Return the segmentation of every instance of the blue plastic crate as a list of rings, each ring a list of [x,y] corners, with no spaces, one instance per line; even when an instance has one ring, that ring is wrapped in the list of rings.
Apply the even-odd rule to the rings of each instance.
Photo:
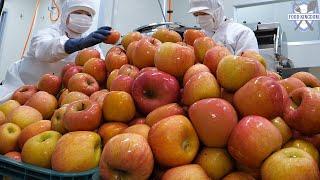
[[[59,172],[49,169],[43,168],[20,162],[10,159],[4,156],[0,155],[0,179],[2,179],[2,176],[7,176],[12,178],[10,179],[19,180],[30,180],[28,179],[37,180],[89,180],[93,179],[93,175],[98,172],[98,168],[93,169],[88,171],[77,173],[63,173]]]

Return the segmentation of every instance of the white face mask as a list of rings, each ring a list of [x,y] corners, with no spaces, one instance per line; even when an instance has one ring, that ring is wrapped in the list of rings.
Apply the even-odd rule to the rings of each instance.
[[[89,30],[92,24],[92,17],[89,16],[84,14],[70,14],[69,20],[69,24],[68,22],[67,26],[70,30],[80,34],[84,33]]]
[[[201,28],[207,31],[213,31],[215,29],[215,25],[213,17],[210,15],[200,15],[196,17],[196,20],[198,24],[199,24]]]

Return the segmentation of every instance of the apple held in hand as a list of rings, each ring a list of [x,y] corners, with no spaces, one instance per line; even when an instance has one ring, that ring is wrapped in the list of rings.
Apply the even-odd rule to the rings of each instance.
[[[22,159],[23,162],[27,163],[46,168],[50,168],[51,166],[51,157],[54,150],[58,141],[61,136],[61,134],[55,131],[45,131],[28,139],[24,145],[21,153]]]
[[[248,116],[243,118],[233,130],[230,136],[228,143],[228,150],[232,157],[242,164],[251,168],[259,168],[265,158],[266,158],[273,152],[281,148],[282,142],[282,137],[279,131],[269,120],[259,116]]]
[[[96,58],[92,58],[85,63],[83,68],[83,72],[88,74],[94,77],[99,83],[103,83],[105,80],[107,76],[106,66],[104,61],[101,59]]]
[[[135,41],[139,41],[143,37],[141,33],[139,32],[131,32],[129,33],[123,37],[122,41],[121,42],[121,43],[125,50],[127,50],[127,48],[130,44],[131,43]]]
[[[2,154],[2,155],[15,150],[18,148],[18,139],[21,132],[21,131],[20,127],[15,124],[11,123],[6,123],[0,126],[0,154]]]
[[[139,41],[136,45],[136,46],[132,53],[132,64],[140,69],[147,67],[151,67],[154,66],[154,60],[155,54],[158,48],[161,44],[162,43],[158,40],[154,38],[151,38],[147,37],[149,38],[144,38],[140,40]]]
[[[237,124],[238,120],[236,111],[234,109],[231,104],[224,100],[217,98],[211,98],[209,99],[205,99],[195,102],[189,109],[189,116],[192,123],[202,143],[203,143],[208,147],[225,147],[231,133],[233,129]]]
[[[192,66],[188,69],[184,75],[183,82],[184,87],[185,85],[190,78],[194,75],[202,72],[210,72],[209,68],[206,66],[202,64],[198,63],[199,64],[196,64]]]
[[[288,125],[292,128],[297,130],[307,135],[311,135],[320,133],[320,93],[318,93],[309,88],[305,87],[304,88],[300,88],[294,91],[290,94],[290,98],[292,99],[285,109],[284,118],[284,119]]]
[[[157,68],[161,71],[165,72],[172,75],[176,77],[183,77],[187,70],[193,65],[194,65],[195,59],[194,51],[190,48],[186,46],[182,46],[178,44],[169,42],[160,45],[159,49],[156,51],[154,59],[154,63]]]
[[[53,74],[44,74],[40,79],[38,83],[38,88],[40,91],[44,91],[50,93],[48,94],[57,95],[60,91],[62,83],[62,81],[60,77],[56,76]]]
[[[227,56],[232,55],[230,51],[225,47],[223,46],[217,45],[207,51],[204,57],[204,61],[203,64],[207,66],[210,70],[212,74],[216,75],[216,73],[218,65],[223,58]]]
[[[242,116],[252,115],[256,115],[266,117],[264,118],[272,119],[283,115],[284,110],[288,103],[288,96],[284,88],[275,80],[269,77],[261,76],[251,80],[238,90],[235,94],[233,100],[235,107]]]
[[[176,78],[166,73],[159,71],[147,71],[140,74],[135,80],[132,87],[132,95],[138,107],[143,113],[147,114],[155,109],[159,107],[167,104],[176,102],[178,99],[179,89],[180,91],[178,80],[177,82]]]
[[[128,133],[124,133],[116,136],[109,140],[105,146],[101,156],[101,159],[99,164],[100,176],[102,180],[116,179],[120,178],[121,179],[148,179],[152,172],[154,164],[154,161],[151,149],[146,139],[140,135]]]
[[[319,180],[319,170],[317,164],[311,156],[306,152],[297,148],[285,148],[273,154],[268,158],[266,160],[263,164],[261,170],[261,175],[262,179],[277,180],[279,179],[284,180],[300,179],[313,180]]]
[[[20,106],[13,110],[7,117],[7,122],[9,122],[13,123],[17,125],[22,129],[23,129],[29,125],[38,121],[42,120],[43,118],[40,112],[33,108],[28,106]]]
[[[57,99],[52,95],[48,93],[43,91],[40,91],[36,93],[24,104],[27,106],[33,107],[41,113],[44,119],[51,119],[52,116],[54,112],[58,105]]]
[[[61,172],[81,172],[89,170],[94,168],[98,166],[100,158],[101,152],[101,140],[99,135],[93,132],[85,131],[79,131],[75,132],[71,132],[64,135],[60,138],[52,155],[51,161],[53,170]]]
[[[165,118],[175,115],[185,115],[183,108],[181,107],[176,103],[171,103],[157,108],[148,114],[146,118],[146,124],[150,126],[151,127],[158,122]]]
[[[22,105],[26,103],[27,100],[29,100],[31,96],[37,92],[38,92],[38,90],[36,86],[34,85],[25,85],[21,87],[14,92],[12,96],[12,100],[16,100],[18,102]]]
[[[205,55],[207,52],[209,50],[215,46],[216,46],[216,44],[211,37],[200,37],[202,38],[198,38],[195,40],[193,45],[196,58],[198,62],[203,62],[204,60]]]
[[[119,69],[121,67],[126,64],[128,64],[128,59],[125,50],[124,50],[119,47],[115,47],[108,51],[106,58],[105,59],[105,65],[108,73],[112,72],[115,69]]]
[[[80,51],[77,55],[75,60],[75,64],[78,66],[83,66],[89,59],[94,58],[100,58],[100,52],[98,50],[94,49],[84,49]]]
[[[182,40],[182,36],[181,38],[180,34],[173,30],[165,29],[167,28],[161,28],[159,29],[155,32],[153,33],[152,37],[157,39],[161,41],[163,43],[167,42],[171,42],[175,43],[183,41]]]
[[[81,92],[89,96],[93,93],[99,90],[99,85],[97,81],[91,75],[84,73],[77,73],[71,77],[68,83],[68,87],[69,91],[76,91]]]
[[[68,105],[62,121],[65,128],[69,131],[92,131],[98,128],[101,122],[102,112],[101,108],[97,102],[95,102],[88,100],[80,100],[82,101],[77,101],[72,103]]]
[[[199,146],[199,141],[196,133],[190,121],[185,116],[179,115],[174,115],[176,116],[171,116],[160,121],[152,126],[149,132],[148,141],[154,155],[158,163],[164,166],[172,167],[191,163],[197,153]]]
[[[111,34],[108,36],[104,42],[104,43],[109,44],[116,44],[119,40],[121,35],[120,32],[113,30],[111,30]]]
[[[183,36],[185,44],[186,42],[189,45],[193,46],[195,40],[202,37],[206,37],[205,33],[202,31],[194,29],[188,29],[184,32]]]
[[[195,179],[193,180],[199,179],[204,180],[208,180],[210,179],[205,172],[199,165],[195,164],[187,164],[189,165],[185,165],[172,168],[166,171],[163,175],[161,179],[163,180],[167,180],[188,179]]]

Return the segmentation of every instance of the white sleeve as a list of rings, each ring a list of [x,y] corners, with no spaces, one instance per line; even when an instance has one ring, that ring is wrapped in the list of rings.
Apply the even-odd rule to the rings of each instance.
[[[254,51],[259,52],[259,50],[257,40],[252,30],[248,28],[245,29],[240,33],[237,39],[237,41],[235,51],[235,55],[241,55],[239,54],[246,50],[250,50]]]
[[[40,61],[49,62],[55,62],[60,60],[63,59],[69,55],[65,51],[64,46],[65,42],[69,39],[67,36],[60,36],[56,37],[56,33],[54,33],[52,29],[47,29],[40,32],[32,38],[31,42],[30,49],[33,48],[33,49],[29,51],[34,51],[34,56],[35,60]]]

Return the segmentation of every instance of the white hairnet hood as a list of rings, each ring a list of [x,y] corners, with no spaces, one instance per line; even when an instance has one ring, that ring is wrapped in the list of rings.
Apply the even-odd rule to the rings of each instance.
[[[62,10],[61,21],[62,24],[66,24],[67,19],[69,14],[72,12],[79,10],[81,10],[85,11],[89,13],[90,13],[93,17],[96,13],[95,9],[99,7],[96,7],[96,3],[95,0],[65,0],[65,1],[62,6]]]

